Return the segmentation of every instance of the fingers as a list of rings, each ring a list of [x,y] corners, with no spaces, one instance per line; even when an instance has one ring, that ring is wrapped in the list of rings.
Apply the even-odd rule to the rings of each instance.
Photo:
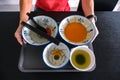
[[[90,21],[94,23],[92,24],[95,24],[95,19],[94,18],[90,18]]]
[[[16,31],[14,37],[15,35],[15,37],[20,44],[23,45],[24,42],[23,41],[21,34],[22,26],[20,24]]]
[[[22,45],[23,45],[23,41],[20,34],[19,36],[18,33],[15,33],[15,36],[18,42]]]
[[[20,34],[17,30],[15,33],[15,37],[20,44],[23,45],[23,41],[21,36],[21,32]]]

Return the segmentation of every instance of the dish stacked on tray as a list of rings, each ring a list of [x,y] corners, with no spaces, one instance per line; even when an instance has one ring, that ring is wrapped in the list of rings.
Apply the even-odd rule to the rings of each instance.
[[[27,23],[28,24],[35,28],[35,29],[39,29],[40,27],[44,27],[42,28],[45,29],[47,34],[53,37],[56,37],[58,32],[58,26],[56,22],[53,18],[47,16],[41,15],[43,16],[37,16],[33,17],[34,21],[31,19],[28,20]],[[37,46],[44,45],[50,42],[49,40],[45,38],[41,35],[38,34],[32,30],[29,29],[27,25],[25,25],[22,30],[22,35],[24,40],[31,45]],[[36,23],[34,23],[35,20]],[[36,25],[37,22],[38,25]],[[43,30],[41,31],[45,32]]]
[[[91,21],[84,17],[79,15],[72,15],[65,18],[60,22],[59,27],[59,33],[62,39],[71,45],[72,45],[76,46],[71,49],[66,45],[66,43],[61,42],[58,44],[53,44],[55,43],[46,44],[50,42],[49,39],[47,39],[42,36],[41,36],[35,32],[29,29],[24,26],[22,30],[22,35],[25,41],[32,45],[43,46],[41,45],[47,44],[47,45],[43,51],[43,59],[45,63],[48,67],[57,69],[59,68],[63,68],[70,60],[71,65],[76,69],[80,71],[91,71],[95,65],[95,57],[93,51],[87,46],[92,43],[98,34],[98,31],[96,27]],[[53,37],[56,37],[57,35],[58,30],[58,26],[55,20],[54,19],[47,16],[41,16],[43,15],[34,17],[35,20],[39,25],[43,27],[47,30],[47,34]],[[35,26],[31,20],[28,20],[27,23],[33,26]]]

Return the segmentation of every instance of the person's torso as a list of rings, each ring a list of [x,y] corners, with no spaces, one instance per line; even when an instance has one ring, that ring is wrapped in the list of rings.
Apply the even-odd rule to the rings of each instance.
[[[46,11],[70,11],[70,7],[68,3],[68,0],[37,0],[36,5],[35,4],[36,8],[40,8]]]

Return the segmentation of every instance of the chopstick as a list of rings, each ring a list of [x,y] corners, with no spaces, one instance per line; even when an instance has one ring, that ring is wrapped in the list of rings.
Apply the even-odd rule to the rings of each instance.
[[[32,17],[30,13],[28,13],[26,14],[30,17],[28,18],[32,20],[31,21],[36,25],[36,29],[37,28],[46,33],[47,33],[46,29],[41,26],[37,23],[36,22],[33,17]]]
[[[34,27],[23,21],[22,20],[21,24],[31,30],[45,38],[54,43],[57,45],[59,45],[60,41],[56,39],[44,32]]]

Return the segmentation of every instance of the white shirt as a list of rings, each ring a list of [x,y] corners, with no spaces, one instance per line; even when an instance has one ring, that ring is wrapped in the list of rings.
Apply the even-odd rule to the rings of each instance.
[[[70,11],[77,11],[79,4],[80,0],[68,0],[68,2],[70,6]]]

